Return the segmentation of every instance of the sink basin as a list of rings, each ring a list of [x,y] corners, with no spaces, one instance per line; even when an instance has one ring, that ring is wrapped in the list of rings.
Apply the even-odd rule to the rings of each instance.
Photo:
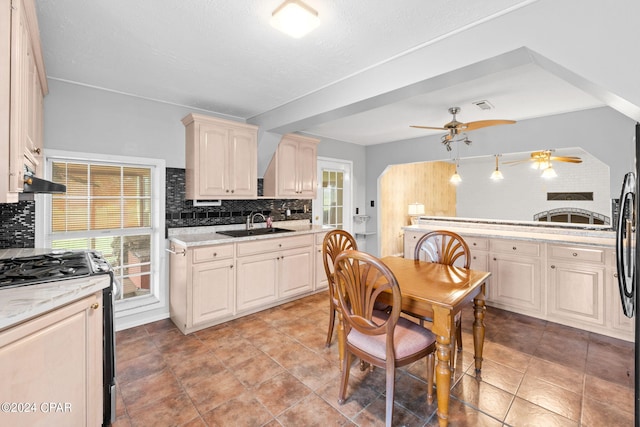
[[[275,228],[258,228],[247,230],[235,230],[217,231],[218,235],[219,234],[225,235],[233,237],[242,237],[263,235],[270,234],[282,233],[287,232],[292,232],[292,230],[281,228],[273,227]]]

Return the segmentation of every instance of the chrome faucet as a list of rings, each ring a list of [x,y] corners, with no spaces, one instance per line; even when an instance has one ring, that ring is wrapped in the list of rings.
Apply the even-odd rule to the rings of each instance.
[[[247,230],[249,230],[253,228],[254,220],[256,216],[258,216],[262,217],[263,221],[267,222],[266,221],[266,217],[263,214],[258,212],[259,213],[251,213],[247,216],[247,220],[246,224]]]

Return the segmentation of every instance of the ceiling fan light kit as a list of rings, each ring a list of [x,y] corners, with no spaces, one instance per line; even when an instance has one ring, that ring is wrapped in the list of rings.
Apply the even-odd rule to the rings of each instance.
[[[300,38],[319,26],[320,22],[317,11],[300,0],[286,0],[273,11],[270,23],[275,28],[294,38]]]
[[[446,147],[447,151],[451,151],[450,144],[459,135],[461,134],[465,137],[461,140],[468,145],[472,142],[467,137],[465,132],[492,126],[517,123],[512,120],[486,120],[470,122],[466,123],[460,122],[456,119],[456,115],[461,111],[460,107],[451,107],[447,110],[453,116],[451,121],[440,127],[412,125],[410,127],[421,129],[441,130],[449,132],[442,137],[441,141]],[[488,101],[482,101],[485,102],[488,104]]]
[[[495,156],[495,165],[496,165],[495,169],[491,175],[490,178],[495,181],[501,180],[505,179],[502,173],[499,169],[498,158],[501,156],[498,154],[496,155]]]

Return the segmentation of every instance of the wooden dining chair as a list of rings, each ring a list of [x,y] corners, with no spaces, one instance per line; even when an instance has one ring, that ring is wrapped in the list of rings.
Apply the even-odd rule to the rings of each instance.
[[[323,241],[322,254],[325,272],[328,280],[329,305],[330,316],[327,337],[325,346],[328,347],[330,346],[334,328],[336,315],[340,315],[337,304],[333,274],[334,263],[337,257],[342,251],[351,249],[358,250],[355,238],[349,233],[343,230],[336,229],[328,232]],[[342,356],[343,351],[339,352]]]
[[[383,262],[370,254],[354,250],[348,250],[339,254],[335,262],[334,271],[337,301],[345,327],[345,333],[341,336],[346,353],[343,363],[338,402],[343,405],[346,396],[352,357],[356,356],[362,361],[385,370],[386,376],[386,426],[392,426],[396,368],[412,363],[423,358],[427,358],[427,401],[430,405],[433,401],[433,389],[435,337],[431,331],[407,319],[400,317],[402,296],[395,276]],[[376,301],[381,292],[391,292],[393,302],[389,310],[381,311],[375,309]]]
[[[471,259],[469,247],[462,237],[456,233],[445,230],[437,230],[428,233],[421,237],[417,243],[414,254],[414,259],[423,261],[456,266],[468,269],[470,266]],[[461,315],[459,312],[454,320],[455,335],[452,329],[451,342],[451,347],[452,351],[456,349],[456,342],[458,351],[462,351]],[[406,313],[419,319],[422,325],[425,321],[432,321],[432,317],[420,316],[408,312]]]

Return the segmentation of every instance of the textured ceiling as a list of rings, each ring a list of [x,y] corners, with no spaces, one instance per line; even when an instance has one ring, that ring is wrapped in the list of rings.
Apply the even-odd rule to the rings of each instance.
[[[48,77],[174,104],[211,111],[247,120],[270,112],[420,47],[529,4],[533,0],[430,0],[404,0],[400,1],[362,0],[335,1],[307,0],[318,11],[321,21],[320,27],[302,39],[292,39],[269,26],[270,14],[282,0],[120,0],[98,1],[72,0],[38,0],[36,4]],[[525,66],[508,73],[499,73],[379,105],[373,102],[369,109],[326,119],[293,129],[334,139],[362,144],[380,143],[425,135],[407,126],[413,124],[439,126],[448,121],[447,106],[463,107],[459,119],[463,121],[494,118],[480,115],[470,107],[472,100],[487,99],[498,107],[496,113],[507,119],[522,119],[598,106],[602,103],[538,68]]]

